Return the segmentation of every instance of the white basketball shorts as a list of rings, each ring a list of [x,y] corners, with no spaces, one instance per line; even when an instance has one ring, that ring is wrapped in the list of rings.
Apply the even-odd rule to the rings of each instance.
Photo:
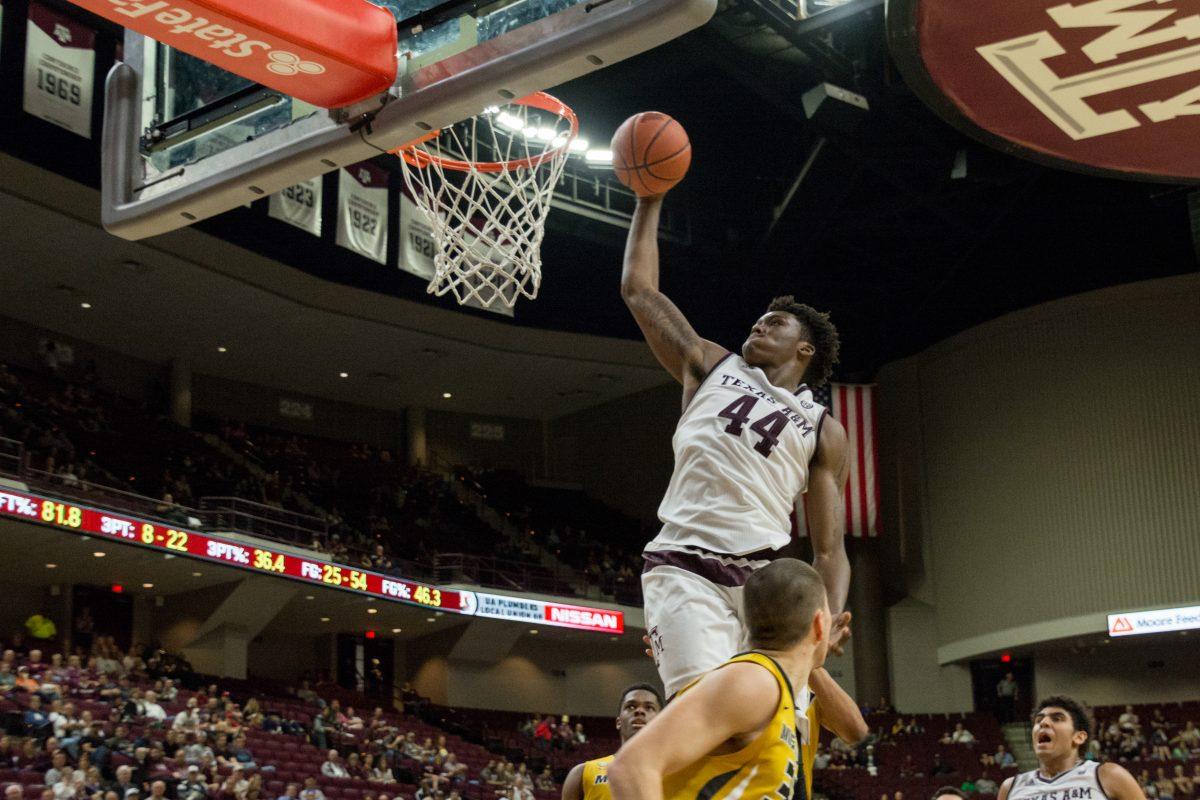
[[[642,576],[645,616],[653,655],[668,698],[697,678],[746,649],[741,607],[742,585],[753,570],[770,562],[750,562],[742,558],[718,555],[687,548],[681,550],[645,552],[646,570]]]

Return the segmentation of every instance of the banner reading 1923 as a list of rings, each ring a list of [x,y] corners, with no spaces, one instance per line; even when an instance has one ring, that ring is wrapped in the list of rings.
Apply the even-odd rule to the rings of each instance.
[[[306,181],[289,187],[271,196],[269,203],[269,216],[279,219],[319,237],[321,233],[321,219],[323,176],[318,176]]]
[[[71,18],[36,3],[30,3],[28,11],[23,108],[26,112],[87,138],[91,138],[92,98],[95,62],[95,32]]]

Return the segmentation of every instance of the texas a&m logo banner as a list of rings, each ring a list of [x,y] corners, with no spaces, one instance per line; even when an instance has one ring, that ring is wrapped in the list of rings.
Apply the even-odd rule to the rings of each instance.
[[[890,0],[888,11],[889,42],[907,81],[930,106],[954,125],[998,148],[1045,163],[1094,173],[1173,182],[1200,181],[1200,149],[1195,146],[1200,130],[1200,0],[969,0]]]

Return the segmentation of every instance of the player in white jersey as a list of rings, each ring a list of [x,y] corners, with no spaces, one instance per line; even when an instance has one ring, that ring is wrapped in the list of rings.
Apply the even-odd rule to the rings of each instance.
[[[1086,761],[1082,757],[1094,725],[1087,710],[1080,702],[1068,697],[1056,696],[1042,700],[1033,718],[1032,741],[1039,768],[1007,779],[1000,788],[997,800],[1127,800],[1145,800],[1145,795],[1132,775],[1118,763]]]
[[[821,575],[837,625],[830,644],[834,651],[848,632],[849,614],[842,614],[851,571],[844,545],[843,489],[847,470],[846,430],[813,400],[811,389],[827,381],[838,356],[838,334],[826,315],[786,297],[776,298],[753,326],[738,355],[699,336],[676,306],[659,291],[657,232],[662,197],[639,199],[627,242],[621,286],[622,295],[657,359],[683,387],[683,410],[673,441],[675,469],[659,512],[662,530],[646,548],[642,581],[650,643],[668,696],[744,649],[740,590],[750,573],[766,564],[791,540],[793,505],[807,491],[807,525],[815,556],[813,565]]]

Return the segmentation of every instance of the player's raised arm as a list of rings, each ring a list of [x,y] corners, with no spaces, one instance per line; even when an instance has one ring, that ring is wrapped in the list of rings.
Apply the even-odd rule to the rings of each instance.
[[[675,304],[659,290],[659,259],[657,235],[662,201],[660,197],[639,198],[627,240],[621,283],[621,295],[632,313],[653,353],[668,372],[687,389],[699,383],[717,361],[725,354],[725,350],[714,343],[701,338]]]
[[[818,718],[821,725],[848,744],[855,745],[867,738],[870,729],[855,701],[839,686],[824,667],[815,669],[810,673],[809,686],[813,690]]]
[[[635,738],[622,747],[608,771],[609,782],[614,800],[663,800],[663,778],[697,762],[734,737],[763,728],[772,718],[779,702],[780,684],[770,672],[753,663],[736,663],[708,674],[693,688],[675,699]]]
[[[827,415],[821,428],[817,451],[810,469],[806,508],[809,533],[814,553],[813,566],[820,574],[827,591],[831,610],[836,619],[843,611],[848,592],[851,569],[845,546],[844,492],[848,473],[848,451],[846,430],[837,420]],[[835,629],[835,637],[830,646],[837,649],[837,642],[845,636]]]

